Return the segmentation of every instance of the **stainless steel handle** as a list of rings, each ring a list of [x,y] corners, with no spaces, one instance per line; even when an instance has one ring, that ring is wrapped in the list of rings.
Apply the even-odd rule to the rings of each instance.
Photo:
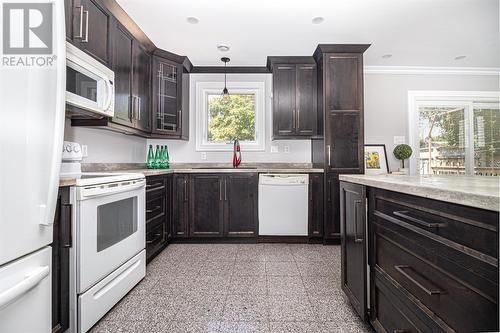
[[[219,192],[220,196],[220,201],[222,201],[222,182],[223,181],[219,180],[219,188],[220,194]]]
[[[331,179],[329,179],[327,183],[328,185],[327,193],[328,193],[327,197],[327,201],[330,202],[331,200]]]
[[[358,228],[358,216],[359,218],[358,209],[358,205],[362,204],[360,200],[355,200],[354,203],[354,242],[357,243],[361,243],[363,242],[363,238],[358,238],[357,232]]]
[[[410,212],[406,211],[394,211],[393,214],[399,217],[401,217],[408,220],[427,228],[438,228],[444,226],[444,224],[436,223],[432,223],[426,222],[411,216],[407,215]]]
[[[188,200],[187,182],[187,179],[184,179],[184,202],[187,202]]]
[[[77,7],[80,8],[80,18],[79,31],[79,35],[73,37],[79,39],[83,38],[83,19],[84,7],[82,6]]]
[[[327,145],[327,149],[328,163],[328,167],[332,166],[331,165],[331,146],[329,145]]]
[[[85,39],[82,40],[82,42],[87,43],[89,40],[89,12],[88,10],[83,12],[86,14],[86,22],[85,35]]]
[[[292,109],[292,125],[293,129],[296,129],[296,110],[294,109]]]
[[[427,294],[431,296],[444,294],[442,293],[444,292],[440,290],[436,288],[436,289],[431,290],[422,285],[422,284],[409,275],[405,270],[405,269],[412,270],[412,267],[408,265],[395,265],[394,268],[411,282],[421,289],[422,290]]]
[[[224,182],[224,200],[227,201],[227,179],[225,179]]]
[[[296,115],[297,129],[301,128],[300,127],[300,109],[297,109],[296,111]]]
[[[153,209],[146,209],[146,213],[151,213],[161,208],[161,206],[157,206]]]
[[[141,106],[142,102],[141,97],[138,97],[138,120],[141,120]]]
[[[178,111],[178,128],[182,128],[182,109],[181,109],[179,110]]]

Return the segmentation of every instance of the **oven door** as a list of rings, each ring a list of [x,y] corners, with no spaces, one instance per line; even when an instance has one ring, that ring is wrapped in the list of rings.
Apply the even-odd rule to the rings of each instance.
[[[77,293],[82,293],[87,290],[140,252],[145,248],[145,180],[141,179],[132,181],[78,188],[78,196],[77,243]]]

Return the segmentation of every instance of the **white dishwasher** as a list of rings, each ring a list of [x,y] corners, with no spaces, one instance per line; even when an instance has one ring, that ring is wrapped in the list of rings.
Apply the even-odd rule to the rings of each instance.
[[[259,174],[259,181],[258,204],[259,228],[259,235],[274,236],[308,236],[308,190],[309,176],[306,174]]]

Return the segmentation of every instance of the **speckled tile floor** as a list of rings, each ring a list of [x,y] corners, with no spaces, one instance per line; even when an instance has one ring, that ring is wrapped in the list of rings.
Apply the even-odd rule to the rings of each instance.
[[[92,333],[138,332],[199,333],[211,332],[230,333],[333,333],[371,332],[370,328],[362,323],[343,296],[340,286],[340,246],[269,244],[206,244],[171,244],[148,265],[146,277],[92,329]]]

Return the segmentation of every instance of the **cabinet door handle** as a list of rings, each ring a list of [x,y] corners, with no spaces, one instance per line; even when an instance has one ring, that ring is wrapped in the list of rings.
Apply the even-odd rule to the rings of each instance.
[[[297,131],[300,127],[300,109],[297,109],[296,112],[296,118],[297,120],[296,119],[297,125]]]
[[[354,203],[355,204],[354,209],[354,242],[357,243],[361,243],[365,240],[363,238],[359,238],[357,234],[358,228],[358,219],[359,215],[358,210],[358,206],[361,204],[361,200],[355,200]]]
[[[435,223],[429,223],[416,218],[408,215],[409,211],[393,211],[393,215],[403,218],[418,224],[421,226],[428,228],[438,228],[443,226],[445,224]]]
[[[138,120],[141,120],[141,106],[142,102],[141,97],[136,98],[138,99]]]
[[[219,180],[219,187],[220,201],[222,201],[222,182],[223,181]]]
[[[411,266],[407,265],[395,265],[394,268],[411,282],[418,287],[427,294],[431,296],[440,295],[444,292],[440,290],[436,288],[436,289],[431,290],[422,285],[421,283],[416,280],[411,276],[404,270],[413,270]]]
[[[331,165],[331,146],[329,145],[327,145],[327,151],[328,167],[332,166]]]
[[[187,184],[187,179],[184,179],[184,202],[187,202],[188,200]]]
[[[225,190],[224,188],[225,194],[225,200],[227,201],[228,200],[227,197],[227,178],[225,181]]]
[[[82,6],[80,6],[76,8],[79,8],[80,10],[80,15],[79,30],[79,34],[75,36],[74,37],[74,38],[81,39],[83,38],[83,23],[84,7]]]
[[[86,14],[86,20],[85,35],[85,39],[81,40],[83,41],[81,42],[88,43],[89,39],[89,11],[87,10],[83,12]]]
[[[327,183],[328,184],[328,188],[327,190],[328,194],[327,199],[328,197],[328,202],[331,202],[331,179],[329,179]]]
[[[177,120],[178,125],[178,129],[181,129],[182,127],[182,109],[181,109],[179,110],[178,111],[178,122]]]

